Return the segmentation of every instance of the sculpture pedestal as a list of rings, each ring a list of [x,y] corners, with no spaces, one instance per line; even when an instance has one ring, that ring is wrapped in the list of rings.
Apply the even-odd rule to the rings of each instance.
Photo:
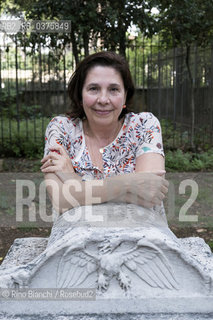
[[[213,313],[213,256],[209,247],[201,238],[195,238],[177,239],[165,223],[159,223],[160,219],[156,219],[156,226],[148,215],[141,227],[131,227],[95,226],[84,219],[74,223],[69,223],[69,218],[73,217],[73,210],[58,219],[53,228],[49,239],[41,238],[34,238],[16,239],[0,268],[0,279],[1,295],[0,308],[1,312],[16,314],[70,314],[119,314],[132,313],[136,314],[169,313]],[[106,210],[106,206],[99,205],[92,209],[97,210]],[[16,290],[20,295],[16,297]],[[131,206],[131,210],[136,209]],[[25,294],[24,298],[21,293]]]

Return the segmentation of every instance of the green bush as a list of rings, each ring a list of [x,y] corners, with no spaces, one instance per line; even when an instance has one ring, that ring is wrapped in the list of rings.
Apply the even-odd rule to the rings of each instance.
[[[16,95],[16,91],[13,89],[11,89],[10,91],[10,95],[7,91],[3,90],[1,90],[0,100],[0,104],[2,107],[2,108],[1,112],[2,116],[7,117],[11,117],[10,113],[12,112],[12,116],[14,116],[16,114],[14,113],[15,109]]]
[[[166,150],[175,150],[179,149],[184,151],[185,152],[192,150],[191,143],[190,138],[191,140],[191,137],[190,128],[185,128],[184,130],[181,124],[182,123],[177,123],[174,125],[172,121],[166,119],[162,119],[160,122],[161,124],[163,140],[164,148]],[[208,151],[212,146],[211,142],[210,144],[211,138],[211,129],[208,127],[199,127],[201,128],[196,128],[195,132],[194,141],[194,150],[196,150],[200,151],[201,149],[204,151]]]
[[[0,157],[22,157],[30,159],[37,159],[43,157],[44,139],[45,131],[46,127],[50,120],[51,119],[46,117],[44,118],[23,120],[19,121],[19,131],[18,128],[18,122],[13,119],[4,118],[3,121],[0,121],[0,130],[3,134],[3,138],[0,144]]]
[[[208,151],[198,154],[188,152],[184,153],[184,152],[180,150],[174,151],[169,151],[165,153],[165,160],[166,170],[171,172],[178,171],[184,171],[182,172],[191,171],[213,171],[213,148]],[[27,140],[24,136],[20,137],[16,136],[10,141],[4,142],[4,144],[0,145],[0,153],[2,157],[22,157],[30,159],[38,159],[42,158],[43,154],[44,146],[44,140],[42,139],[35,141],[31,139]]]
[[[34,141],[30,139],[26,141],[26,138],[22,137],[15,137],[10,141],[6,141],[2,144],[0,146],[0,151],[1,157],[15,157],[19,158],[21,157],[31,159],[39,159],[43,157],[43,153],[44,147],[43,141]]]
[[[190,154],[186,153],[185,154],[180,150],[176,150],[178,151],[170,151],[166,152],[165,157],[165,162],[166,168],[171,170],[172,171],[182,171],[184,167],[185,172],[186,171],[188,171],[190,167]]]
[[[10,89],[10,93],[6,90],[2,90],[1,92],[0,99],[0,105],[2,106],[1,115],[6,120],[11,119],[15,119],[19,118],[21,120],[23,119],[28,120],[36,118],[40,118],[42,115],[42,107],[41,105],[33,104],[26,104],[22,102],[22,96],[20,93],[19,98],[19,102],[18,117],[17,114],[17,106],[16,104],[17,94],[15,89]]]
[[[199,153],[185,152],[185,153],[181,150],[174,151],[170,151],[166,152],[165,162],[166,168],[169,171],[202,171],[213,170],[213,148],[205,152]]]

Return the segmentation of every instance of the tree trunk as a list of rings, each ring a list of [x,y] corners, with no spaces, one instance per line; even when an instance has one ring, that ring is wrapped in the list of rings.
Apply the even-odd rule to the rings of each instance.
[[[85,57],[89,55],[89,37],[87,32],[85,31],[84,30],[83,35],[84,50]]]
[[[191,147],[194,152],[195,148],[194,141],[195,121],[195,99],[194,92],[195,94],[194,81],[190,65],[190,57],[191,47],[189,44],[186,48],[186,64],[188,72],[190,87],[190,98],[191,116]]]
[[[1,55],[2,50],[0,47],[0,91],[1,93],[2,83],[2,77],[1,72],[2,68],[1,64],[2,60]]]
[[[119,42],[119,53],[125,57],[126,57],[126,28],[125,13],[125,5],[126,1],[120,0],[118,10],[119,16],[118,20],[118,24]]]
[[[126,57],[126,32],[125,30],[121,28],[120,30],[120,34],[119,47],[119,53],[125,57]]]
[[[39,42],[39,76],[40,90],[42,86],[42,60],[41,49],[41,45]]]
[[[75,34],[75,27],[73,23],[72,22],[71,29],[71,38],[72,46],[72,50],[75,60],[76,65],[78,65],[79,61],[78,51],[76,39]]]

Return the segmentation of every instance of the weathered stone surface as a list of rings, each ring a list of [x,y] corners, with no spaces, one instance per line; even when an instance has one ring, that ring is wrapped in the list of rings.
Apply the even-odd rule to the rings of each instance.
[[[31,261],[35,258],[45,250],[48,242],[47,238],[34,237],[30,237],[28,238],[19,238],[15,239],[13,244],[9,250],[6,256],[1,265],[0,270],[11,268],[11,267],[25,265]]]
[[[162,211],[143,210],[141,207],[110,204],[106,205],[93,206],[92,217],[102,214],[106,217],[106,209],[108,214],[101,227],[100,221],[89,221],[86,217],[86,211],[92,209],[85,207],[79,216],[80,209],[72,210],[57,219],[49,239],[41,238],[16,239],[0,269],[0,288],[26,288],[91,289],[96,289],[96,301],[74,301],[58,299],[38,301],[34,300],[13,301],[4,299],[0,302],[0,310],[7,312],[9,307],[10,312],[24,314],[46,312],[65,314],[94,313],[171,313],[208,313],[213,312],[213,256],[208,245],[200,238],[177,239],[168,227]],[[125,218],[121,226],[117,223],[123,214]],[[131,220],[134,215],[138,217]],[[79,218],[74,220],[74,216]]]
[[[55,316],[51,314],[46,316],[42,315],[38,315],[32,316],[34,315],[28,315],[24,316],[24,315],[12,317],[8,317],[7,315],[0,315],[0,320],[131,320],[186,320],[212,320],[213,318],[213,314],[161,314],[157,313],[159,314],[122,314],[116,315],[118,314],[108,315],[110,314],[104,315],[106,314],[100,315],[93,314],[83,315],[59,315]]]

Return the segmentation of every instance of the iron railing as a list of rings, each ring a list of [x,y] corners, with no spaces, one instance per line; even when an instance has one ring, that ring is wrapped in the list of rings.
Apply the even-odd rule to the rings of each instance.
[[[41,45],[34,53],[30,48],[21,47],[7,36],[1,36],[0,50],[0,143],[10,142],[14,137],[21,136],[28,140],[39,140],[43,139],[46,126],[51,117],[65,112],[69,107],[69,102],[67,94],[67,85],[70,77],[75,67],[75,63],[70,46],[61,51],[49,49]],[[167,48],[162,46],[160,42],[142,39],[140,43],[136,41],[128,45],[126,51],[126,57],[129,62],[131,73],[137,89],[134,105],[134,112],[151,111],[163,122],[165,135],[170,137],[169,147],[177,148],[190,143],[191,127],[191,118],[189,80],[188,71],[186,65],[186,52],[184,48]],[[194,46],[191,51],[190,60],[190,67],[193,75],[195,100],[195,139],[202,145],[213,146],[213,140],[213,56],[213,43],[204,49]]]

